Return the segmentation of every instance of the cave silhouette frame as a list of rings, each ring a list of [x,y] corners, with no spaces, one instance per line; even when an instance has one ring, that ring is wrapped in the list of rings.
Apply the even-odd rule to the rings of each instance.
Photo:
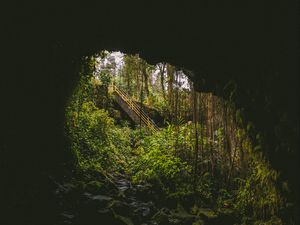
[[[83,56],[91,55],[103,49],[113,50],[117,49],[127,53],[137,53],[151,64],[162,61],[193,70],[200,90],[206,89],[221,93],[224,85],[228,79],[236,79],[240,92],[237,103],[248,112],[247,118],[266,134],[270,151],[268,155],[276,168],[283,172],[295,191],[291,197],[299,202],[299,181],[296,173],[299,169],[299,122],[298,53],[297,6],[290,7],[290,1],[279,1],[265,2],[265,7],[261,7],[261,1],[253,1],[258,7],[250,8],[245,2],[238,5],[218,7],[187,2],[182,5],[161,3],[160,8],[151,2],[147,7],[124,1],[120,4],[105,2],[95,4],[62,2],[43,5],[32,2],[21,5],[5,3],[3,16],[4,30],[1,38],[3,73],[0,77],[1,118],[1,144],[0,174],[2,179],[0,187],[2,216],[0,222],[20,225],[26,221],[36,224],[50,217],[49,223],[56,210],[51,193],[54,189],[48,174],[62,174],[64,165],[68,164],[71,156],[66,150],[67,144],[63,133],[65,104],[76,83],[79,66]],[[284,146],[275,152],[275,145],[282,142],[274,136],[273,125],[279,120],[278,113],[286,113],[288,122],[278,126],[282,127],[287,126],[287,131],[292,133],[290,152],[284,150]],[[263,98],[267,97],[272,99],[272,112],[265,110]],[[110,23],[104,23],[100,18],[110,18]],[[185,15],[181,17],[173,17],[176,13]],[[154,27],[159,35],[152,35]],[[155,8],[155,17],[151,14]],[[297,211],[290,215],[299,215]],[[201,81],[205,77],[205,84]]]

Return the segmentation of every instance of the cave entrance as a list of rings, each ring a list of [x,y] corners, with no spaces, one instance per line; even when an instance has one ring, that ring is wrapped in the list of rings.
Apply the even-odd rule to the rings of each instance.
[[[166,216],[170,221],[179,212],[185,212],[182,221],[188,216],[193,217],[193,222],[199,223],[209,216],[209,220],[223,220],[228,215],[228,221],[222,221],[230,225],[234,221],[240,221],[233,215],[240,212],[241,218],[253,216],[258,220],[273,218],[277,213],[276,208],[282,203],[274,184],[278,174],[270,168],[261,155],[257,153],[259,146],[254,147],[248,135],[250,125],[246,126],[241,111],[235,108],[234,103],[209,93],[200,92],[195,88],[190,71],[162,62],[152,66],[137,55],[129,55],[119,52],[103,51],[93,56],[86,57],[83,63],[78,84],[70,98],[66,111],[67,125],[67,133],[70,140],[71,149],[74,154],[77,180],[85,184],[81,187],[87,199],[102,202],[101,211],[113,212],[113,220],[126,221],[126,224],[158,223],[160,219],[156,215],[161,214],[166,206],[168,210]],[[122,202],[122,211],[115,212],[121,208],[115,201]],[[244,211],[251,207],[252,211]]]

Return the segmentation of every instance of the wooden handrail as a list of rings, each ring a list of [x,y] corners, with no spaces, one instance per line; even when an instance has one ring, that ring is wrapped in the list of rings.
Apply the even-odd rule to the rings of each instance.
[[[153,131],[157,130],[155,128],[148,117],[139,109],[133,101],[132,101],[125,95],[120,91],[117,89],[116,91],[119,95],[127,104],[139,117],[140,115],[140,117],[144,124]]]
[[[136,102],[132,101],[128,94],[123,91],[119,89],[117,87],[115,88],[119,90],[118,91],[122,93],[127,99],[129,101],[136,107],[134,108],[137,108],[140,114],[141,114],[148,120],[146,121],[150,121],[148,122],[151,123],[156,130],[160,130],[159,129],[152,119],[146,114]]]
[[[115,85],[113,83],[113,89],[121,98],[140,118],[143,122],[152,132],[156,132],[160,130],[154,122],[141,108],[138,104],[131,100],[130,96],[126,93],[121,90]]]

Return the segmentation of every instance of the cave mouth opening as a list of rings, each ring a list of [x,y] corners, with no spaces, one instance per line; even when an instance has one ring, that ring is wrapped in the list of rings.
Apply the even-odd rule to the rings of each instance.
[[[261,153],[260,134],[256,135],[255,142],[250,137],[252,124],[245,121],[242,110],[236,108],[233,102],[207,92],[198,91],[197,84],[193,83],[193,73],[188,70],[163,62],[151,65],[137,55],[131,55],[116,51],[110,52],[105,50],[84,59],[80,71],[78,83],[69,99],[66,109],[66,132],[74,159],[74,173],[71,187],[81,191],[87,199],[101,201],[101,209],[114,213],[108,220],[128,221],[135,224],[160,222],[159,216],[163,211],[168,219],[173,218],[179,211],[193,217],[193,222],[204,221],[208,218],[212,221],[221,221],[226,224],[238,223],[242,221],[272,221],[280,224],[279,208],[283,205],[283,200],[276,186],[278,173],[272,169]],[[123,204],[120,210],[117,200]],[[234,87],[230,92],[234,95]],[[109,214],[103,213],[104,218]]]

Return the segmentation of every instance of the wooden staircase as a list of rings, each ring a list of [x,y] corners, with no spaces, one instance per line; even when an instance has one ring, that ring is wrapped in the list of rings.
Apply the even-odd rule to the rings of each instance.
[[[129,95],[117,87],[116,85],[112,84],[112,89],[115,95],[115,99],[116,101],[120,106],[129,116],[136,124],[140,124],[140,123],[148,128],[148,130],[152,133],[159,131],[159,128],[155,123],[144,111],[137,103],[133,101]]]

